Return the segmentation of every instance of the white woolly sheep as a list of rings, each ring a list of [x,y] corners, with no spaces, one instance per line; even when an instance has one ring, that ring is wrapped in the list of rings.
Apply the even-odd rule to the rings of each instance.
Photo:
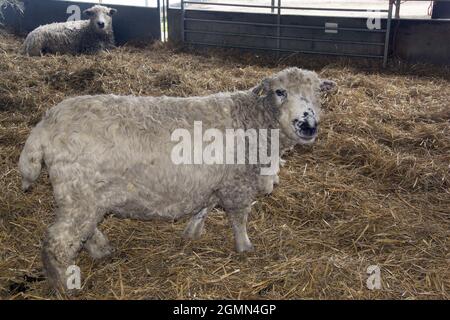
[[[255,197],[263,192],[271,192],[275,176],[260,176],[261,164],[174,164],[172,154],[175,144],[170,135],[177,129],[184,128],[192,133],[194,122],[201,121],[204,128],[228,129],[278,129],[280,150],[285,150],[295,145],[312,143],[316,139],[320,108],[320,91],[330,90],[336,83],[320,79],[315,72],[290,67],[249,90],[188,98],[119,96],[113,95],[84,96],[67,99],[48,111],[31,133],[20,156],[19,167],[22,174],[23,189],[27,190],[38,177],[44,161],[48,169],[57,206],[56,221],[49,228],[43,244],[43,259],[45,270],[52,284],[61,290],[65,290],[65,269],[73,264],[78,252],[84,247],[93,258],[101,258],[112,252],[107,239],[97,227],[108,212],[120,217],[148,220],[155,218],[178,219],[185,215],[192,216],[183,234],[189,238],[197,238],[201,235],[208,210],[218,205],[226,211],[234,233],[236,250],[240,252],[254,250],[246,231],[247,218]]]
[[[42,54],[66,53],[73,54],[85,53],[89,54],[93,54],[103,50],[108,50],[114,48],[115,42],[112,21],[112,17],[118,10],[98,5],[97,5],[83,11],[89,18],[89,20],[72,21],[61,23],[55,23],[41,26],[29,33],[24,42],[22,48],[22,53],[32,56],[38,56]]]

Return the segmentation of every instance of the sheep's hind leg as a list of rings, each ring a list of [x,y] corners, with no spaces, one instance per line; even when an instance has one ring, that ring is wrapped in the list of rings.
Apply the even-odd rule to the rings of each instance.
[[[42,255],[44,267],[49,281],[58,291],[65,292],[69,289],[67,284],[68,276],[66,273],[69,266],[74,265],[74,260],[86,241],[93,235],[100,220],[96,215],[95,210],[90,210],[86,207],[78,208],[74,208],[60,207],[57,219],[55,223],[49,227],[43,245]]]
[[[92,236],[85,243],[84,247],[88,252],[93,259],[101,259],[106,257],[110,255],[114,252],[114,248],[110,246],[108,238],[101,231],[96,228]]]
[[[191,218],[186,227],[183,233],[183,237],[187,239],[189,239],[196,240],[200,238],[202,234],[204,229],[204,225],[208,212],[208,208],[205,208]]]
[[[249,239],[247,232],[247,225],[248,215],[251,210],[251,205],[242,209],[236,210],[227,210],[228,217],[232,227],[234,235],[235,240],[236,252],[247,252],[254,251],[254,247]]]

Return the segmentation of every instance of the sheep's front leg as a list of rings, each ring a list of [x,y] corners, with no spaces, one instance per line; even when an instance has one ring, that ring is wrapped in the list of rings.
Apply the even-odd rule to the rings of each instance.
[[[279,175],[277,174],[273,176],[273,184],[275,185],[279,185]]]
[[[226,211],[233,230],[235,240],[236,252],[247,252],[254,251],[254,247],[249,239],[247,232],[247,225],[248,215],[251,211],[251,206],[238,210],[234,210]]]
[[[186,227],[183,233],[183,237],[189,239],[196,240],[200,238],[202,234],[204,229],[204,225],[208,212],[208,208],[205,208],[191,218]]]

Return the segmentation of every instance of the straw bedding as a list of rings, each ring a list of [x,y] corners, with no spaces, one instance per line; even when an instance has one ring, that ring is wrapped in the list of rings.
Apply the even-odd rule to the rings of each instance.
[[[127,47],[95,56],[48,56],[40,58],[23,57],[17,54],[21,40],[2,33],[0,41],[0,299],[44,299],[59,298],[48,286],[41,274],[40,243],[46,228],[52,221],[54,204],[50,185],[45,171],[31,193],[22,194],[17,164],[20,152],[31,128],[47,109],[69,96],[100,93],[189,96],[249,88],[266,76],[291,65],[313,69],[339,83],[339,91],[324,98],[324,116],[318,141],[314,146],[297,148],[285,156],[287,163],[281,172],[281,184],[272,195],[257,200],[250,217],[249,234],[256,248],[254,253],[241,255],[234,252],[231,231],[223,212],[216,209],[208,219],[204,236],[197,242],[185,242],[180,236],[186,222],[147,222],[106,218],[101,227],[117,250],[109,260],[94,262],[83,252],[77,263],[81,267],[83,288],[76,299],[166,299],[173,298],[196,299],[299,299],[355,299],[376,298],[409,299],[450,298],[450,176],[450,84],[449,69],[420,65],[406,65],[395,60],[385,72],[375,62],[293,55],[274,62],[273,57],[231,52],[182,50],[158,43],[143,47]],[[366,288],[367,268],[377,264],[381,270],[382,290],[372,290]]]

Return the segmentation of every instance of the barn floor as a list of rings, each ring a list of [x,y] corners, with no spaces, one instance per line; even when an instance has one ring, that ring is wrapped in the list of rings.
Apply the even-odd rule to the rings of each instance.
[[[130,47],[97,56],[48,56],[41,58],[23,57],[17,54],[21,40],[0,33],[0,299],[50,299],[58,297],[48,286],[41,273],[40,244],[44,231],[53,218],[54,203],[46,172],[28,195],[21,192],[17,163],[24,141],[45,110],[69,96],[100,93],[191,96],[251,87],[261,79],[287,66],[293,65],[313,69],[338,82],[340,91],[325,98],[325,113],[319,139],[313,147],[299,147],[284,157],[288,162],[281,172],[281,184],[271,196],[259,199],[250,215],[249,234],[257,251],[247,255],[236,254],[233,250],[231,230],[222,212],[216,210],[207,221],[206,232],[200,241],[185,243],[180,236],[186,222],[145,222],[107,218],[101,226],[118,251],[109,260],[94,262],[83,252],[77,263],[81,267],[83,288],[77,299],[167,299],[172,298],[205,299],[411,299],[450,299],[450,107],[450,73],[448,68],[403,64],[393,60],[388,71],[381,71],[378,62],[294,56],[276,62],[270,57],[214,51],[201,52],[183,51],[159,44],[144,48]],[[382,289],[373,291],[366,288],[367,268],[372,265],[380,266]]]

